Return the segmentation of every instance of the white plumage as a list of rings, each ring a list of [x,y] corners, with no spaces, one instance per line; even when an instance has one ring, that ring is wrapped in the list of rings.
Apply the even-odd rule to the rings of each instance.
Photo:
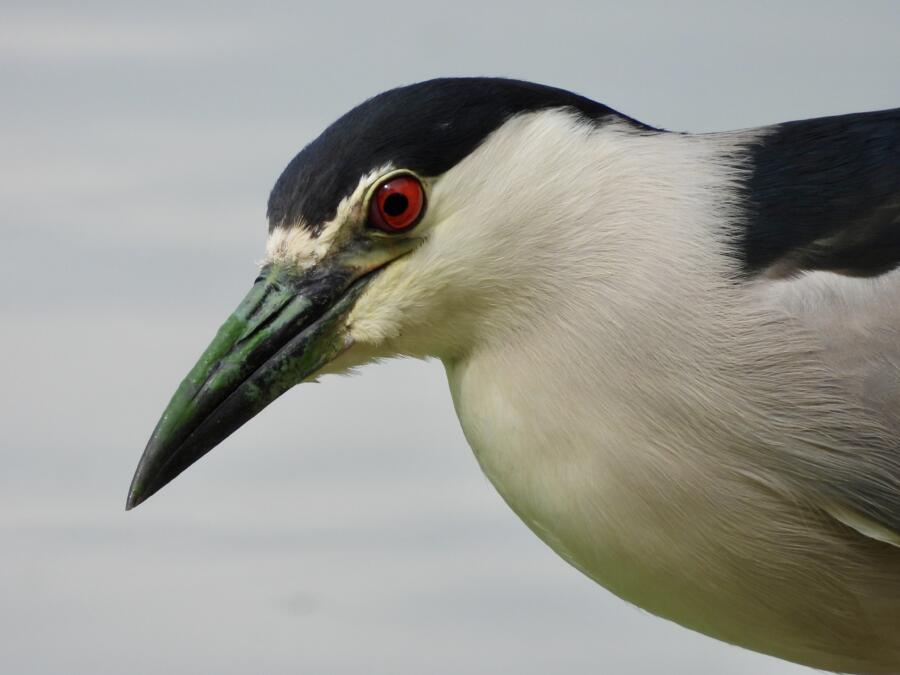
[[[820,292],[864,301],[865,292],[897,294],[885,281],[848,279],[826,272],[807,278],[737,284],[722,235],[742,166],[735,163],[735,148],[754,133],[649,136],[623,127],[593,128],[562,111],[527,114],[509,122],[436,184],[430,221],[435,229],[418,251],[390,266],[359,301],[348,322],[356,348],[331,365],[332,371],[391,355],[437,356],[444,361],[459,420],[482,468],[512,509],[562,557],[618,595],[654,613],[721,639],[819,667],[853,672],[892,672],[900,662],[900,554],[866,543],[827,514],[871,537],[898,539],[810,485],[804,489],[784,474],[782,463],[822,463],[817,481],[829,481],[827,449],[866,435],[885,436],[896,428],[896,406],[878,404],[884,419],[863,412],[864,394],[896,399],[900,378],[891,377],[886,391],[871,392],[865,369],[896,368],[899,316],[880,310],[876,327],[849,323],[838,301],[820,302]],[[846,341],[834,334],[848,328]]]
[[[424,176],[428,206],[411,239],[365,234],[366,196],[382,175],[409,167],[398,161],[378,161],[344,191],[327,221],[304,221],[287,197],[315,187],[315,164],[292,188],[293,173],[279,180],[265,267],[310,275],[336,262],[371,280],[336,326],[328,363],[312,374],[339,373],[377,358],[404,355],[442,359],[461,426],[485,473],[512,509],[563,558],[614,593],[660,616],[723,640],[812,666],[856,673],[900,673],[900,536],[894,527],[900,510],[900,406],[900,272],[863,280],[788,264],[805,258],[835,267],[822,250],[847,240],[831,232],[771,261],[767,272],[747,275],[736,254],[746,227],[747,185],[755,169],[746,148],[766,142],[774,128],[702,136],[655,131],[626,119],[603,117],[603,124],[568,106],[547,106],[511,115],[440,175]],[[317,159],[322,145],[303,151]],[[184,467],[157,481],[160,487]]]

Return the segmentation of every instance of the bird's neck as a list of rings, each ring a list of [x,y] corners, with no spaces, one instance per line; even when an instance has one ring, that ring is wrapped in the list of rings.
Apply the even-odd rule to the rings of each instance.
[[[460,290],[455,317],[469,343],[437,355],[447,360],[490,345],[522,344],[524,335],[533,335],[543,345],[545,338],[558,332],[556,348],[566,357],[580,358],[584,349],[641,360],[671,351],[674,333],[699,336],[713,317],[718,296],[726,303],[738,264],[729,254],[730,238],[737,227],[746,136],[741,134],[693,136],[663,132],[647,133],[617,123],[607,125],[571,142],[572,130],[557,138],[549,131],[541,141],[549,146],[537,154],[547,164],[539,170],[527,166],[527,157],[507,167],[504,178],[518,197],[497,214],[496,200],[488,200],[481,214],[477,195],[469,209],[469,228],[482,219],[498,223],[466,251],[477,250],[478,260],[458,266],[468,277],[454,285]],[[537,173],[544,180],[538,192],[529,183]],[[491,167],[495,161],[489,153],[484,163]]]
[[[545,492],[541,486],[562,470],[557,486],[577,485],[580,472],[615,476],[625,485],[631,472],[650,474],[679,471],[723,419],[732,419],[743,403],[724,374],[750,368],[757,355],[753,331],[763,322],[751,320],[743,293],[733,281],[735,274],[727,239],[734,214],[739,170],[733,162],[742,139],[736,136],[688,136],[613,128],[596,133],[578,149],[590,155],[576,158],[583,170],[567,172],[569,186],[548,185],[542,193],[554,204],[553,188],[591,195],[585,202],[543,212],[530,204],[526,212],[511,214],[520,224],[520,235],[490,254],[507,265],[499,275],[504,302],[484,302],[468,333],[476,337],[465,351],[443,356],[461,423],[488,476],[517,510],[533,510],[530,521],[537,523],[556,508],[534,503],[534,499],[565,499],[565,487]]]

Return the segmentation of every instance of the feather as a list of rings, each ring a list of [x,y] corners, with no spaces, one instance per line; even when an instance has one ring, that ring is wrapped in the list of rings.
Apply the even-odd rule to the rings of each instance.
[[[789,122],[769,127],[749,144],[752,172],[746,186],[748,216],[740,245],[743,264],[747,273],[784,277],[805,270],[829,270],[851,275],[872,276],[887,272],[900,264],[900,108],[889,110]]]

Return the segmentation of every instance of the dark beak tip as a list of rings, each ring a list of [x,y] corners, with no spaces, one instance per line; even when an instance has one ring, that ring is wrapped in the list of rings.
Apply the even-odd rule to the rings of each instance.
[[[126,513],[142,503],[143,500],[139,498],[137,494],[130,490],[126,500],[125,507]]]
[[[144,455],[138,465],[131,482],[125,504],[125,510],[129,511],[143,503],[159,490],[168,481],[161,483],[148,475],[146,457],[146,450]]]
[[[148,488],[144,486],[140,489],[133,485],[129,490],[125,505],[125,512],[130,511],[139,506],[145,502],[163,487],[165,486],[165,483]]]
[[[150,495],[143,495],[137,488],[135,484],[137,476],[132,483],[127,496],[125,506],[125,511],[127,512],[140,505]]]

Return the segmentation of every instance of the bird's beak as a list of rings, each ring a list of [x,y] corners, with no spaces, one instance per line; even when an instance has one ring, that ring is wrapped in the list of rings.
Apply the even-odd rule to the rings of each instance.
[[[212,342],[179,387],[158,423],[139,462],[130,487],[125,508],[130,509],[146,500],[291,387],[313,375],[349,346],[343,320],[376,272],[359,276],[338,265],[317,267],[302,275],[274,266],[265,268],[246,297],[219,330]]]

